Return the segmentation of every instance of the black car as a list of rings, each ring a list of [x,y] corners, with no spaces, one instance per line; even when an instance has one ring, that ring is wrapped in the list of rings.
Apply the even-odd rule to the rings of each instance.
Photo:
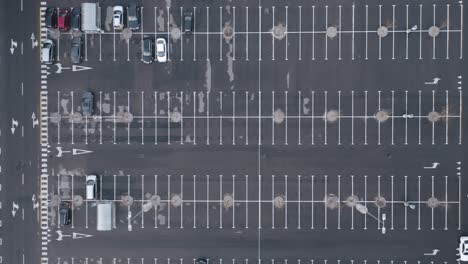
[[[56,28],[57,26],[57,9],[52,7],[50,7],[46,9],[45,14],[45,19],[46,27],[51,28]]]
[[[69,225],[71,222],[71,204],[68,202],[61,202],[60,206],[59,207],[59,221],[60,225]]]
[[[149,36],[145,35],[143,41],[143,57],[142,59],[143,63],[147,64],[151,64],[154,60],[154,39]]]
[[[140,7],[137,6],[136,3],[130,3],[127,8],[127,27],[132,30],[138,30],[140,27],[141,16]]]
[[[91,116],[94,112],[94,97],[93,93],[89,91],[85,91],[82,95],[81,102],[82,114],[85,116]]]
[[[185,12],[184,15],[184,25],[183,23],[185,33],[191,33],[193,30],[193,13],[191,12]]]
[[[71,50],[71,61],[76,64],[81,63],[82,57],[81,49],[82,43],[81,37],[75,37],[72,39]]]
[[[73,8],[72,12],[71,13],[71,29],[79,31],[81,28],[81,9],[79,8]]]

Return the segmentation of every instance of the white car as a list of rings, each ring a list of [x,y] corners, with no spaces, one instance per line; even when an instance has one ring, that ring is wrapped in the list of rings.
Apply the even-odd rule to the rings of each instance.
[[[89,200],[93,200],[97,199],[97,176],[95,175],[87,175],[86,178],[86,199]]]
[[[53,64],[54,62],[54,51],[55,45],[53,41],[49,39],[47,39],[43,42],[42,49],[41,59],[44,64]]]
[[[124,27],[124,11],[123,6],[114,6],[113,9],[113,26],[115,30],[122,30]]]
[[[158,38],[156,41],[156,57],[159,63],[160,62],[165,62],[167,61],[167,57],[166,40],[163,38]]]
[[[459,261],[468,261],[468,236],[462,236],[461,238],[460,236],[459,252],[457,255],[459,256],[458,262]]]

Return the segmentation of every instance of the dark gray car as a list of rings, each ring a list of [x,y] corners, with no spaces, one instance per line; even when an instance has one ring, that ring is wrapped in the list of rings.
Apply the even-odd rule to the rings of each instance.
[[[147,64],[151,64],[154,60],[154,39],[149,36],[145,35],[143,41],[143,57],[142,59],[143,63]]]
[[[81,105],[82,111],[83,116],[90,116],[93,114],[94,110],[94,97],[93,93],[89,91],[85,91],[82,95],[81,101]]]
[[[59,222],[61,226],[65,225],[69,225],[71,222],[71,206],[69,202],[61,202],[59,209]]]
[[[193,13],[191,12],[185,12],[184,15],[184,25],[183,23],[184,28],[184,32],[187,33],[192,33],[193,29]]]
[[[79,8],[73,8],[72,12],[71,13],[71,29],[79,31],[81,27],[81,9]]]
[[[82,45],[82,42],[81,37],[75,37],[72,39],[71,50],[71,61],[76,64],[81,63],[82,57],[81,49]]]
[[[127,27],[132,30],[137,30],[140,28],[140,24],[141,18],[140,7],[137,6],[136,3],[130,3],[127,8]]]

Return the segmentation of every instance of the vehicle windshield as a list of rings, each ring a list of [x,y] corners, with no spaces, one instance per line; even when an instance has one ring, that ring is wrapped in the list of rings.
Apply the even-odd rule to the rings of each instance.
[[[137,21],[137,17],[135,16],[128,16],[128,21]]]

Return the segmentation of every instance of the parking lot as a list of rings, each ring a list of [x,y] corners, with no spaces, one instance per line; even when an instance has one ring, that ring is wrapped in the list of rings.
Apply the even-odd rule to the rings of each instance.
[[[462,174],[464,160],[463,65],[463,2],[364,2],[358,3],[285,1],[219,2],[149,2],[139,1],[142,21],[140,29],[133,31],[130,37],[112,28],[111,6],[128,3],[101,2],[102,32],[93,34],[83,34],[83,62],[73,65],[70,60],[71,33],[43,29],[43,37],[55,40],[57,55],[54,64],[42,67],[44,103],[42,118],[48,121],[44,128],[48,143],[43,150],[48,159],[47,191],[49,240],[46,252],[50,263],[150,263],[185,264],[204,256],[211,263],[322,263],[404,263],[455,262],[458,239],[464,232],[466,184]],[[168,61],[145,64],[141,61],[144,36],[167,39]],[[97,231],[97,203],[113,202],[116,208],[110,232]],[[98,176],[98,199],[86,199],[86,177],[90,173]],[[71,224],[64,226],[58,224],[58,209],[61,202],[71,203]],[[94,94],[93,115],[83,116],[82,95],[86,90]],[[193,12],[194,26],[192,34],[185,33],[181,24],[184,12]],[[80,6],[78,2],[60,3],[48,0],[41,8]]]
[[[285,144],[299,145],[332,144],[336,145],[375,144],[380,145],[419,144],[462,144],[461,121],[461,91],[422,91],[410,92],[406,90],[397,92],[339,91],[335,93],[308,91],[259,93],[213,92],[154,92],[148,95],[143,92],[116,92],[108,93],[98,92],[96,115],[89,117],[83,117],[80,112],[80,92],[59,92],[49,96],[50,100],[57,103],[50,106],[50,126],[52,141],[58,144],[64,143],[105,144],[128,144],[239,145],[261,144],[266,145]]]
[[[273,0],[271,5],[255,5],[251,3],[244,5],[207,6],[202,2],[189,6],[166,6],[163,2],[154,6],[144,6],[141,10],[142,23],[140,29],[134,31],[128,40],[122,32],[113,30],[111,26],[106,24],[102,33],[96,34],[85,34],[84,62],[95,63],[109,60],[120,63],[141,60],[142,41],[144,34],[168,39],[169,60],[188,62],[202,60],[211,61],[290,60],[294,61],[309,60],[363,60],[454,59],[462,59],[463,53],[461,5],[451,3],[424,3],[404,4],[392,3],[328,4],[306,5],[300,1],[278,2]],[[67,56],[70,45],[71,33],[53,34],[58,44],[57,61],[67,62]],[[195,24],[193,33],[185,34],[182,30],[183,13],[188,11],[193,12]],[[109,21],[107,7],[102,5],[102,21]]]

